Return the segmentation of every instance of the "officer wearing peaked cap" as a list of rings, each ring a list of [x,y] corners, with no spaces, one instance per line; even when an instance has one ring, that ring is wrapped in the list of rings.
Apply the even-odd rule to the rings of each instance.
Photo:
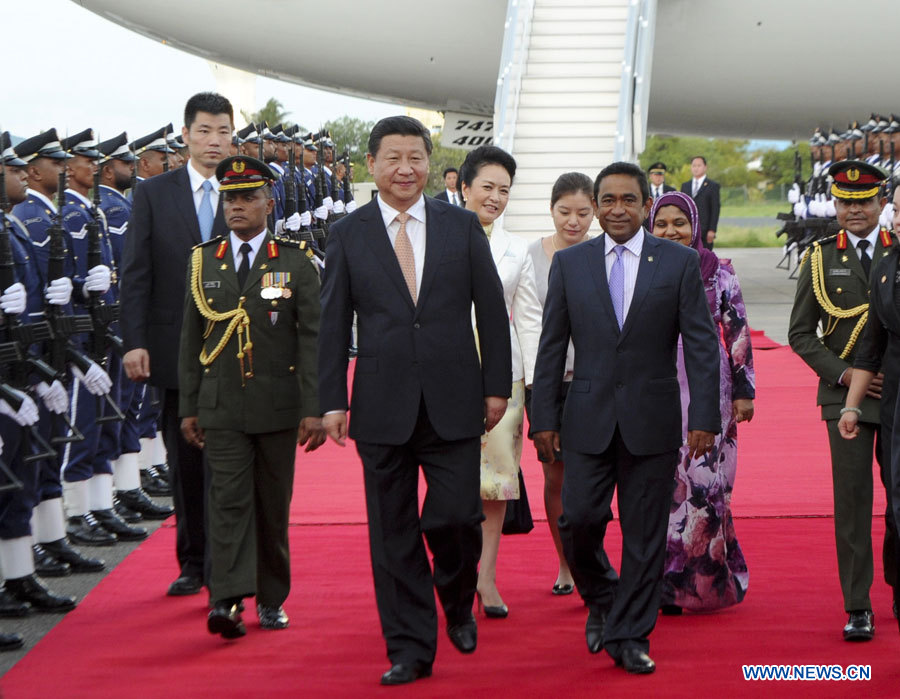
[[[888,230],[877,223],[884,202],[879,193],[885,177],[881,170],[856,159],[834,163],[829,171],[833,181],[831,190],[841,231],[835,236],[812,244],[801,264],[789,329],[789,344],[819,377],[817,401],[828,431],[833,479],[835,534],[839,577],[848,621],[842,632],[846,641],[870,640],[874,634],[874,620],[869,592],[874,573],[871,534],[873,448],[890,501],[889,459],[882,458],[889,445],[882,441],[879,416],[880,401],[888,400],[892,406],[898,387],[882,381],[880,376],[861,405],[860,438],[848,442],[840,437],[838,422],[853,372],[858,340],[867,319],[872,274],[877,262],[889,254],[894,242]],[[884,545],[886,579],[896,586],[894,575],[897,535],[892,516],[889,520]]]
[[[130,144],[130,149],[138,158],[137,173],[139,181],[161,174],[166,171],[174,163],[168,159],[174,152],[169,146],[167,136],[168,126],[159,129],[147,135],[137,139]]]
[[[211,565],[210,594],[214,607],[208,618],[208,630],[232,639],[247,632],[241,618],[242,598],[256,595],[258,617],[263,628],[282,629],[289,624],[282,606],[291,588],[287,528],[297,442],[307,445],[307,451],[317,448],[325,439],[319,416],[317,385],[317,338],[320,312],[318,276],[309,261],[307,245],[274,237],[265,224],[274,204],[271,189],[275,174],[260,160],[245,155],[225,158],[216,169],[224,202],[224,217],[231,232],[194,248],[189,266],[179,360],[181,429],[189,443],[206,449],[210,470],[208,512]]]

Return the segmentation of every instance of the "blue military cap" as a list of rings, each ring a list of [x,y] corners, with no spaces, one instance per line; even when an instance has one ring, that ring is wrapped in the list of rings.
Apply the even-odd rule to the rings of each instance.
[[[256,124],[251,122],[237,132],[238,142],[241,143],[259,143],[259,133]]]
[[[318,133],[314,134],[309,132],[301,141],[304,147],[309,150],[318,151],[318,148],[316,144],[320,137]]]
[[[61,143],[63,150],[73,155],[78,155],[93,159],[97,159],[101,156],[97,148],[97,142],[94,135],[93,129],[88,128],[81,132],[64,139]]]
[[[0,158],[4,165],[14,167],[23,167],[27,165],[25,161],[19,158],[12,147],[10,135],[8,131],[4,131],[0,136]]]
[[[39,157],[46,157],[59,160],[63,159],[67,159],[71,157],[62,147],[54,127],[35,136],[22,141],[13,148],[17,156],[27,163]]]
[[[150,150],[168,153],[173,153],[172,149],[168,146],[167,131],[169,127],[165,126],[147,135],[137,139],[130,144],[131,149],[136,155],[140,155],[146,151]]]
[[[97,147],[102,156],[101,163],[109,162],[109,160],[116,159],[128,162],[133,162],[136,158],[128,146],[127,132],[123,132],[117,136],[99,144]]]
[[[290,138],[284,131],[283,125],[279,124],[274,126],[269,129],[269,132],[272,136],[273,140],[280,143],[288,143],[292,140]]]

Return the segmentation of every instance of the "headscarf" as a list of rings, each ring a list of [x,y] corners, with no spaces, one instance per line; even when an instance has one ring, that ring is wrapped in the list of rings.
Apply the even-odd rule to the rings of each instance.
[[[719,265],[719,258],[702,244],[698,210],[695,203],[691,197],[681,192],[673,191],[664,194],[655,200],[649,216],[649,228],[652,235],[656,214],[660,208],[666,206],[676,206],[687,216],[691,223],[692,231],[690,246],[696,250],[700,256],[700,270],[704,285],[715,278]]]

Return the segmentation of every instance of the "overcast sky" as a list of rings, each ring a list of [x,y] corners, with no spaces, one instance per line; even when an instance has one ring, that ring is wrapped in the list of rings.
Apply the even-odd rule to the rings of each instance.
[[[3,31],[4,69],[0,108],[0,127],[23,139],[55,126],[61,137],[92,127],[102,139],[110,138],[125,130],[133,140],[173,121],[177,129],[183,123],[183,108],[188,97],[199,91],[216,89],[216,83],[207,61],[153,41],[93,14],[70,0],[2,0],[6,7]],[[265,78],[257,77],[257,109],[274,95],[290,113],[289,119],[313,128],[330,119],[348,115],[370,121],[402,112],[401,106],[349,97]]]

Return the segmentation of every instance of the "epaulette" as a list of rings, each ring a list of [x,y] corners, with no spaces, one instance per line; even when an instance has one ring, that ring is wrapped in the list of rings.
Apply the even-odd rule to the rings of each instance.
[[[226,235],[221,235],[216,237],[215,237],[208,240],[195,245],[192,249],[202,248],[222,241],[226,239]]]
[[[284,237],[275,237],[276,242],[280,245],[288,247],[292,247],[297,249],[304,250],[308,244],[306,241],[299,241]]]
[[[813,243],[813,245],[820,245],[833,242],[837,240],[839,234],[835,234],[818,240]]]

